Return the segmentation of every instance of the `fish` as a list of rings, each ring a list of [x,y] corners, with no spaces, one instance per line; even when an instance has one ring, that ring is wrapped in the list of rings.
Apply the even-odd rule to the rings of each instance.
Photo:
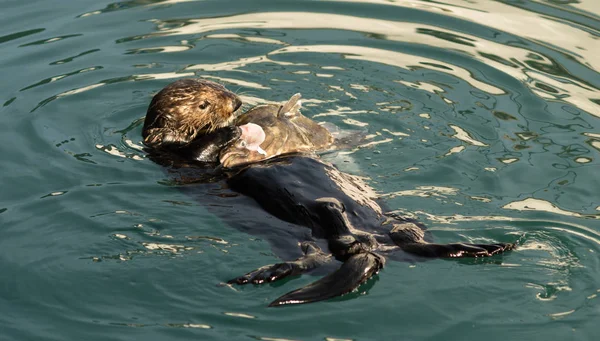
[[[334,139],[331,133],[324,127],[303,115],[300,111],[302,105],[301,94],[297,93],[286,102],[282,104],[267,104],[255,106],[238,117],[234,124],[243,130],[239,139],[223,149],[219,156],[220,164],[226,168],[232,168],[247,165],[283,155],[300,153],[313,154],[320,151],[324,151],[333,146]],[[264,140],[259,142],[262,137],[264,133]]]

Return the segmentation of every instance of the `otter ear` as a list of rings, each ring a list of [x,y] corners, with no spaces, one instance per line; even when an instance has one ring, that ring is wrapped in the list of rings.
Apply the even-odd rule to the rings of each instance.
[[[164,144],[182,144],[187,142],[187,139],[182,138],[181,134],[177,133],[175,130],[167,128],[154,128],[148,130],[148,134],[144,140],[144,144],[149,147],[158,147]]]
[[[300,113],[300,109],[302,105],[300,98],[301,98],[301,93],[297,93],[291,97],[286,103],[281,106],[278,112],[278,117],[285,116],[285,117],[289,117],[294,116]]]

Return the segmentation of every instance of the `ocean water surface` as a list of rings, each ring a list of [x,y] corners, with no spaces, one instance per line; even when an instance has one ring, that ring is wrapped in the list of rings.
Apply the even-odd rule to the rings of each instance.
[[[594,0],[483,1],[353,0],[304,1],[248,0],[10,1],[2,2],[0,41],[0,131],[2,188],[0,198],[0,340],[525,340],[594,340],[599,336],[600,290],[600,4]],[[327,302],[275,309],[266,305],[281,295],[319,278],[308,274],[272,285],[233,287],[218,284],[262,265],[277,262],[276,244],[222,220],[224,214],[267,227],[275,218],[248,216],[219,183],[212,184],[200,198],[191,196],[170,172],[149,160],[141,149],[141,124],[151,97],[167,84],[181,77],[204,77],[221,83],[241,96],[246,108],[259,103],[285,100],[298,91],[305,97],[303,114],[346,130],[359,130],[369,138],[360,146],[322,155],[343,171],[362,176],[394,211],[423,220],[439,242],[519,242],[515,251],[485,260],[434,260],[414,263],[389,261],[381,273],[356,292]]]

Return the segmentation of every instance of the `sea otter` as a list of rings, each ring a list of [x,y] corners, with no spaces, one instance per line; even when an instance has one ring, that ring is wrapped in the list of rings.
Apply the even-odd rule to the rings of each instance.
[[[278,306],[314,302],[342,295],[355,289],[384,267],[386,256],[403,252],[422,257],[489,257],[511,249],[515,246],[509,243],[483,244],[458,243],[438,244],[425,241],[424,225],[414,220],[384,213],[369,187],[358,178],[341,172],[332,165],[322,161],[312,152],[312,148],[328,147],[331,143],[331,134],[313,121],[301,115],[298,95],[282,105],[259,106],[236,118],[237,97],[224,88],[202,80],[184,80],[169,85],[155,96],[150,105],[143,134],[146,139],[152,135],[151,129],[161,129],[159,122],[170,122],[168,129],[175,129],[175,136],[188,136],[170,147],[171,139],[156,140],[151,137],[146,144],[149,148],[173,151],[175,157],[191,157],[190,161],[201,160],[197,155],[209,155],[212,162],[218,154],[226,165],[234,168],[220,167],[226,175],[226,182],[232,190],[252,198],[266,211],[296,228],[308,227],[311,233],[303,240],[297,240],[304,255],[295,260],[264,266],[229,281],[230,284],[258,284],[276,281],[286,277],[307,272],[335,259],[343,263],[338,269],[313,283],[277,298],[269,306]],[[260,145],[267,155],[245,147],[246,138],[239,127],[227,125],[234,120],[241,126],[252,123],[261,127],[266,138]],[[208,109],[201,109],[195,104],[202,101],[208,91],[206,102],[218,98],[227,101]],[[194,121],[191,135],[177,129],[188,126],[176,120]],[[208,154],[201,150],[202,145],[209,149]],[[281,136],[297,136],[290,140]]]

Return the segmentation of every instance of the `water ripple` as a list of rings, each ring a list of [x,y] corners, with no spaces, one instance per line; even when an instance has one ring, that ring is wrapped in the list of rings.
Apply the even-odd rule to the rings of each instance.
[[[241,1],[134,0],[105,2],[38,2],[32,7],[9,2],[4,8],[6,29],[2,36],[0,125],[3,150],[3,194],[0,198],[0,262],[7,277],[0,291],[0,329],[13,339],[120,339],[124,338],[171,339],[371,340],[375,329],[379,339],[397,339],[398,329],[388,318],[404,321],[403,338],[422,340],[458,335],[473,338],[524,339],[594,339],[600,282],[600,204],[597,200],[599,152],[600,19],[595,1],[421,1],[417,0]],[[369,183],[391,211],[422,219],[439,242],[518,242],[516,250],[490,262],[433,261],[414,263],[388,262],[377,283],[341,300],[280,310],[267,309],[265,304],[286,292],[316,280],[308,274],[277,285],[231,289],[217,285],[258,265],[280,261],[276,254],[288,255],[295,241],[249,235],[220,220],[224,215],[266,228],[278,222],[267,216],[248,217],[248,209],[219,182],[184,184],[185,169],[166,173],[145,157],[140,135],[146,109],[152,96],[173,79],[198,76],[218,81],[240,95],[245,106],[282,101],[299,91],[305,99],[303,112],[349,140],[343,147],[322,157]]]

